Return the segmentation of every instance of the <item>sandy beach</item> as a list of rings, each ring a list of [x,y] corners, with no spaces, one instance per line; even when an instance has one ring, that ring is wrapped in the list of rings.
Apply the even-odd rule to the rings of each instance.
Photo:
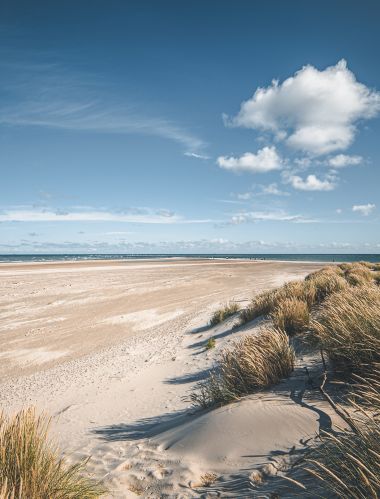
[[[240,402],[210,411],[196,411],[187,398],[194,384],[206,376],[216,357],[231,341],[248,333],[259,332],[260,324],[254,321],[233,331],[234,318],[211,328],[208,324],[212,311],[232,299],[244,306],[257,293],[307,275],[325,264],[296,262],[259,262],[246,260],[193,260],[180,259],[169,261],[97,261],[64,263],[2,264],[0,268],[1,294],[0,407],[9,413],[31,404],[53,416],[52,431],[68,458],[73,462],[91,455],[89,470],[97,478],[104,479],[110,491],[109,497],[255,497],[254,470],[279,466],[282,459],[315,435],[323,425],[333,425],[334,416],[324,402],[317,399],[305,402],[299,395],[304,385],[304,372],[296,369],[293,376],[274,390],[246,397]],[[214,486],[203,490],[199,482],[206,472],[221,477]],[[288,484],[277,484],[283,492],[282,497],[295,497]],[[216,348],[208,351],[203,345],[211,337],[216,338]]]

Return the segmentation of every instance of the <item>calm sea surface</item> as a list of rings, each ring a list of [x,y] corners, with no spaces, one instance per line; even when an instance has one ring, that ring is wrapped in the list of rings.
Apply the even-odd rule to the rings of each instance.
[[[274,260],[299,261],[335,262],[352,262],[359,261],[380,262],[380,254],[41,254],[25,255],[19,254],[7,255],[0,255],[0,262],[47,262],[52,261],[111,260],[115,259],[119,260],[142,259],[191,258],[193,259],[202,258],[214,259],[218,258],[239,259]]]

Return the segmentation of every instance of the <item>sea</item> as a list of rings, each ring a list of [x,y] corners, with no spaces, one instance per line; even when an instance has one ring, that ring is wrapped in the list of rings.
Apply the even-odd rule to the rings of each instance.
[[[201,259],[233,259],[287,261],[337,262],[348,262],[367,261],[375,263],[380,261],[380,254],[340,254],[336,253],[326,254],[314,254],[310,253],[300,254],[239,254],[235,253],[219,254],[211,254],[206,254],[4,254],[0,255],[0,262],[4,263],[19,262],[42,262],[65,261],[111,260],[153,259],[169,259],[178,258]]]

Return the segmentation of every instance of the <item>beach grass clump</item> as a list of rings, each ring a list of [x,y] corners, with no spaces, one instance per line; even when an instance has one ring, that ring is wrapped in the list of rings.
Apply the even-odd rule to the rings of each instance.
[[[345,278],[351,286],[361,286],[365,285],[373,280],[373,272],[367,268],[362,266],[360,267],[358,266],[350,270],[345,273]]]
[[[308,304],[304,301],[297,298],[290,298],[282,300],[271,315],[272,320],[275,327],[284,331],[290,336],[303,332],[308,327],[310,319],[310,314]]]
[[[208,472],[200,476],[200,486],[203,487],[209,487],[215,483],[217,481],[218,477],[219,476],[212,472]]]
[[[222,322],[229,317],[230,317],[235,314],[240,310],[240,308],[239,304],[233,301],[231,301],[223,306],[222,308],[215,311],[211,318],[210,323],[211,327]]]
[[[283,301],[287,299],[296,298],[302,299],[311,305],[314,299],[313,296],[313,289],[302,281],[293,281],[273,290],[266,291],[254,297],[250,304],[240,313],[240,320],[242,324],[246,323],[253,320],[258,317],[270,315],[279,305]]]
[[[374,274],[374,283],[379,286],[380,286],[380,271],[376,271]]]
[[[265,328],[256,335],[249,335],[238,341],[229,349],[223,351],[208,379],[198,384],[190,397],[193,404],[205,408],[225,404],[244,396],[277,383],[282,379],[289,376],[294,368],[295,355],[285,332],[272,328]]]
[[[348,287],[342,291],[331,295],[323,304],[318,313],[316,318],[310,322],[310,331],[322,350],[326,352],[337,372],[348,374],[365,372],[371,364],[380,360],[380,288],[372,284],[368,284],[358,287]]]
[[[258,317],[271,315],[276,313],[282,302],[289,300],[296,299],[305,303],[310,311],[314,305],[321,303],[326,297],[333,293],[344,289],[347,285],[346,280],[342,277],[343,271],[336,266],[332,267],[327,267],[311,274],[301,281],[291,281],[276,289],[264,292],[254,297],[250,304],[240,313],[240,324],[244,324]]]
[[[48,438],[49,418],[43,415],[37,416],[33,407],[19,412],[14,416],[10,417],[0,412],[0,489],[3,499],[92,499],[101,497],[106,491],[101,485],[83,475],[85,462],[69,466],[64,459],[60,457],[57,449]]]
[[[313,449],[301,466],[312,478],[317,479],[324,493],[328,493],[328,497],[341,497],[352,499],[378,498],[380,494],[380,421],[379,417],[380,403],[380,376],[379,365],[375,364],[371,379],[359,379],[359,388],[355,387],[351,401],[351,411],[346,411],[346,421],[350,428],[342,429],[338,432],[321,432],[321,443]]]
[[[347,282],[336,267],[327,267],[308,275],[305,279],[305,283],[307,283],[310,288],[314,290],[314,301],[313,305],[320,303],[333,293],[343,290],[347,286]]]
[[[347,282],[352,286],[359,286],[367,284],[373,280],[373,270],[375,270],[374,265],[376,265],[369,262],[355,262],[351,263],[344,263],[337,266],[343,271],[343,275]]]
[[[366,261],[361,261],[357,262],[358,264],[367,268],[371,270],[373,269],[373,263]]]
[[[278,301],[278,295],[277,290],[272,290],[261,293],[253,299],[249,305],[241,312],[240,317],[240,321],[242,325],[253,320],[259,317],[267,315],[274,309]]]
[[[216,345],[216,341],[214,337],[208,339],[205,345],[206,350],[209,350],[215,348]]]

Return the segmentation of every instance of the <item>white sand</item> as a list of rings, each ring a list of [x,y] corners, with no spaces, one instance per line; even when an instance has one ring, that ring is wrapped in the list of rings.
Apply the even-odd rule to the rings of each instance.
[[[186,399],[196,382],[206,376],[219,352],[234,339],[249,333],[258,333],[260,325],[251,325],[232,332],[233,319],[213,328],[206,327],[212,311],[232,298],[244,304],[255,293],[320,268],[319,264],[238,261],[196,261],[177,260],[170,262],[103,262],[0,265],[1,299],[0,401],[0,407],[10,412],[31,404],[54,415],[53,431],[71,461],[92,455],[88,468],[97,478],[105,478],[113,498],[135,497],[139,491],[143,497],[211,497],[216,494],[225,497],[255,497],[256,484],[251,475],[273,461],[278,467],[292,449],[303,448],[306,440],[314,437],[321,426],[332,424],[329,408],[321,401],[302,397],[306,383],[303,368],[297,369],[293,377],[267,393],[257,394],[232,405],[207,412],[195,411]],[[209,472],[215,473],[219,479],[209,488],[199,487],[201,476]],[[216,348],[207,352],[203,344],[211,337],[216,337]]]

